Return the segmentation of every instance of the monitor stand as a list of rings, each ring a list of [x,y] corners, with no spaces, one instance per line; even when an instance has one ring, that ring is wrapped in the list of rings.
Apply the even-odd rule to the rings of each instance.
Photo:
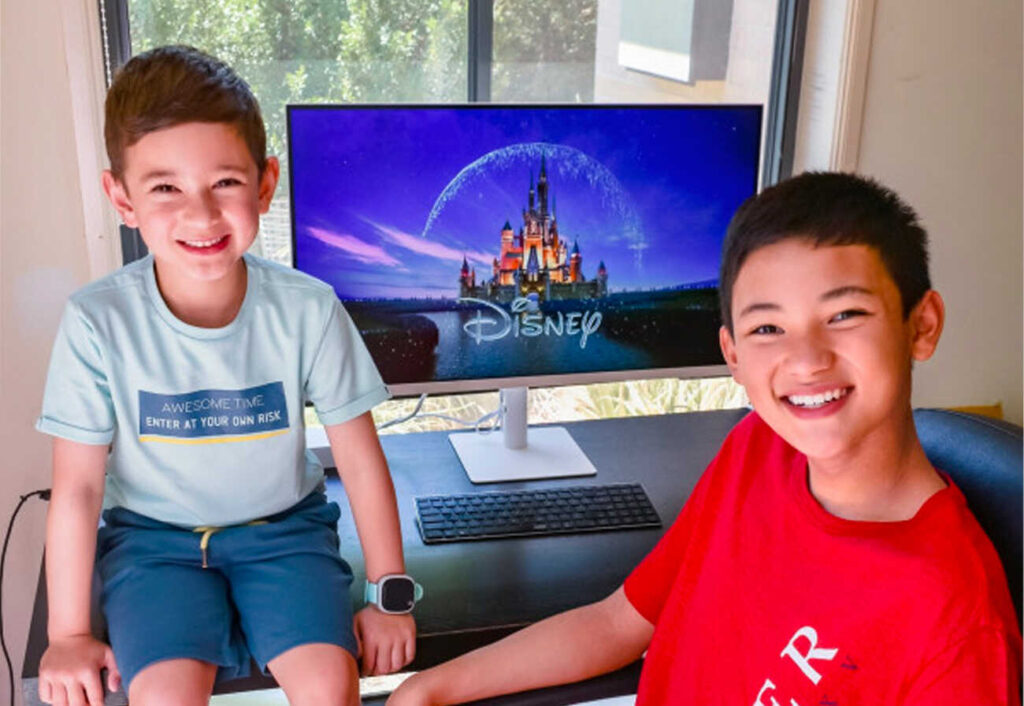
[[[527,387],[501,389],[500,397],[502,433],[463,432],[450,434],[449,438],[470,480],[475,483],[520,481],[594,475],[598,472],[564,427],[536,427],[527,429]]]

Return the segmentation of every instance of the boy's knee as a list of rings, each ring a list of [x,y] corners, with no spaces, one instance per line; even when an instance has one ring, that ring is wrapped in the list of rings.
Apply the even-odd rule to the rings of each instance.
[[[360,702],[358,666],[353,656],[341,647],[322,645],[307,645],[286,653],[285,659],[273,660],[269,666],[276,679],[285,692],[291,706],[358,706]]]
[[[143,669],[132,680],[128,691],[130,703],[134,706],[204,706],[208,704],[217,669],[216,665],[185,659],[176,659],[157,662]]]

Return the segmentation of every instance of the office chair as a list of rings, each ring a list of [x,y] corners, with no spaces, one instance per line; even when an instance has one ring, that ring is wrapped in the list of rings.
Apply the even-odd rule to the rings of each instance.
[[[1022,532],[1022,507],[1024,503],[1024,453],[1022,449],[1023,429],[1010,423],[966,413],[935,409],[918,409],[913,413],[917,431],[926,454],[933,465],[949,474],[965,496],[970,508],[991,540],[1004,566],[1011,595],[1019,622],[1022,617]]]

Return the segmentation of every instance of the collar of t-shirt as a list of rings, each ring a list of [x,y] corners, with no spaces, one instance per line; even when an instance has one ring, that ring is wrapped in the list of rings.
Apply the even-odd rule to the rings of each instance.
[[[215,339],[229,337],[243,325],[253,304],[260,274],[249,255],[244,253],[243,260],[247,269],[246,291],[242,305],[233,320],[225,326],[217,328],[207,328],[190,325],[174,315],[167,305],[158,288],[152,255],[148,255],[148,265],[144,265],[146,291],[160,318],[178,332],[195,339]]]
[[[801,454],[795,454],[791,467],[787,469],[788,494],[793,497],[799,510],[812,525],[830,534],[848,536],[876,536],[880,534],[913,533],[923,530],[938,517],[947,516],[951,505],[966,504],[965,498],[946,473],[939,471],[940,475],[946,483],[946,487],[928,498],[913,517],[900,521],[865,521],[845,519],[831,514],[815,499],[810,490],[807,458]]]

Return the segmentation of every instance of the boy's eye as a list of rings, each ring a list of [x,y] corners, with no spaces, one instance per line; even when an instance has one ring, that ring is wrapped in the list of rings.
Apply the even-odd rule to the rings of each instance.
[[[173,185],[167,184],[158,184],[152,187],[151,191],[155,193],[172,193],[178,190]]]
[[[763,324],[756,327],[750,331],[750,335],[772,335],[782,333],[782,328],[772,324]]]
[[[832,317],[831,321],[835,322],[839,322],[855,318],[855,317],[866,316],[867,312],[863,310],[853,309],[845,310]]]
[[[241,181],[235,178],[225,178],[218,181],[215,186],[220,187],[227,187],[231,186],[240,185]]]

